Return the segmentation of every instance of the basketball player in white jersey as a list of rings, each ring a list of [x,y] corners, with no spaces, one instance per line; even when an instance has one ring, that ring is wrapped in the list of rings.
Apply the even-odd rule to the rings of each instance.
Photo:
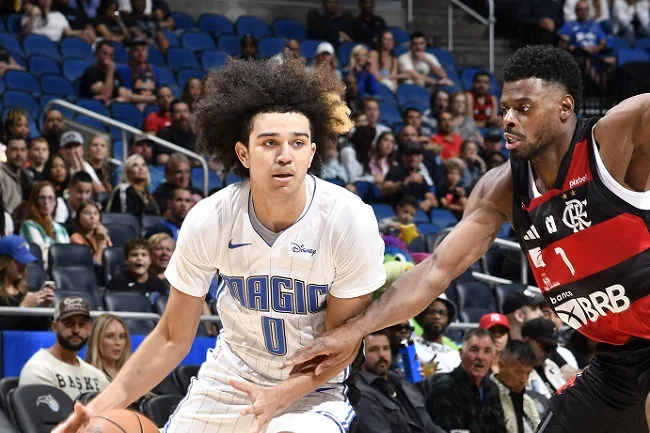
[[[69,420],[54,431],[71,433],[91,414],[127,406],[153,388],[179,364],[190,348],[197,329],[203,303],[212,279],[218,272],[223,282],[217,292],[217,306],[224,328],[185,396],[161,432],[168,433],[219,433],[250,432],[335,433],[347,431],[356,413],[348,400],[346,380],[349,376],[354,356],[342,363],[326,380],[308,371],[291,374],[288,369],[280,369],[287,356],[362,311],[371,301],[372,293],[384,284],[383,245],[372,209],[349,191],[315,177],[322,165],[315,147],[350,130],[349,110],[341,100],[344,89],[336,77],[322,70],[308,70],[298,61],[232,61],[206,78],[206,92],[196,110],[195,127],[200,145],[230,170],[249,179],[226,188],[199,202],[185,218],[166,276],[172,287],[166,310],[154,331],[149,335],[106,390],[84,408],[78,405]]]

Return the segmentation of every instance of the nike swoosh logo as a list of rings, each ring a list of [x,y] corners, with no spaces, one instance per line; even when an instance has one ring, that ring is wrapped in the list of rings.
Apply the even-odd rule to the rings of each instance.
[[[233,244],[232,240],[231,238],[228,245],[229,249],[234,249],[245,246],[251,245],[251,243],[245,243],[237,244]]]

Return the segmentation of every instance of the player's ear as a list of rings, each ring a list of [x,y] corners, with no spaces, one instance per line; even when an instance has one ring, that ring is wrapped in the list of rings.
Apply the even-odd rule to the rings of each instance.
[[[237,155],[238,158],[244,167],[248,169],[250,168],[249,158],[249,154],[248,149],[246,145],[240,141],[238,141],[235,146],[235,151]]]
[[[575,103],[573,96],[568,94],[563,97],[561,104],[561,110],[560,114],[562,122],[566,122],[570,118],[574,111]]]
[[[309,166],[310,168],[316,151],[316,145],[315,143],[311,143],[311,153],[309,161]]]

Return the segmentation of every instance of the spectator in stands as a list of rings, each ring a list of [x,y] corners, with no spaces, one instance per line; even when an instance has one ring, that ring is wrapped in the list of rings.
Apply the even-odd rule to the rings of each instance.
[[[434,365],[433,370],[437,373],[448,373],[452,371],[461,364],[461,360],[457,346],[448,338],[444,336],[449,324],[455,320],[457,310],[455,305],[443,294],[433,302],[423,311],[415,317],[415,321],[421,326],[423,331],[422,336],[414,336],[413,338],[418,358],[422,363]]]
[[[529,344],[533,350],[536,356],[536,362],[534,368],[529,377],[527,389],[533,390],[549,398],[565,383],[565,379],[558,365],[550,359],[557,347],[558,341],[558,334],[557,330],[551,321],[542,317],[540,317],[525,323],[521,331],[523,341]]]
[[[169,43],[166,37],[162,31],[156,19],[151,13],[151,7],[146,12],[147,0],[131,0],[131,12],[124,18],[124,23],[129,30],[132,41],[144,37],[145,44],[156,45],[164,52],[168,49]]]
[[[393,91],[397,89],[399,81],[408,77],[398,74],[398,60],[394,50],[395,44],[394,37],[390,30],[383,30],[380,34],[374,49],[369,53],[370,69],[376,79]]]
[[[504,156],[499,152],[490,152],[485,158],[487,167],[487,171],[500,166],[506,162],[506,160]]]
[[[73,36],[84,37],[84,32],[81,30],[73,30],[70,26],[67,19],[62,13],[52,9],[52,0],[37,0],[37,4],[25,3],[23,8],[24,14],[21,20],[22,30],[22,35],[35,34],[43,35],[55,42],[59,42],[63,36]]]
[[[93,181],[90,175],[84,171],[80,171],[72,174],[69,189],[63,193],[63,197],[58,197],[54,220],[57,222],[66,226],[74,226],[75,220],[77,216],[77,209],[82,203],[91,199],[93,195]]]
[[[100,193],[106,190],[92,167],[84,158],[84,142],[83,137],[78,131],[68,131],[63,134],[61,138],[59,154],[64,160],[68,168],[71,175],[81,171],[85,172],[92,178],[92,189],[94,193]]]
[[[182,224],[187,214],[193,205],[192,195],[189,189],[183,188],[177,188],[173,190],[168,202],[168,209],[164,218],[149,231],[150,234],[161,233],[165,233],[171,236],[176,241]]]
[[[452,115],[452,124],[456,132],[460,135],[463,140],[471,140],[477,142],[479,145],[483,143],[483,137],[474,120],[472,115],[468,113],[467,95],[462,92],[458,92],[451,96],[451,103],[449,106],[449,110]]]
[[[33,181],[43,180],[44,173],[43,173],[45,165],[50,156],[47,140],[43,137],[38,137],[33,139],[29,143],[28,153],[29,167],[27,170]]]
[[[374,0],[359,0],[360,14],[349,23],[347,34],[351,37],[354,42],[361,43],[371,46],[375,43],[380,33],[388,27],[382,17],[374,14]]]
[[[131,39],[129,46],[129,59],[127,64],[117,66],[115,72],[122,86],[143,97],[141,104],[156,102],[154,94],[148,95],[150,89],[154,91],[161,85],[159,72],[155,66],[147,62],[148,56],[148,52],[147,41],[143,38],[139,37]]]
[[[333,45],[328,42],[323,42],[318,45],[316,50],[316,54],[313,60],[311,67],[322,65],[326,65],[336,74],[339,79],[343,79],[343,77],[337,66],[336,55],[335,57],[336,52]]]
[[[570,334],[567,341],[566,347],[574,356],[577,362],[579,369],[582,370],[588,366],[595,353],[597,341],[590,339],[580,332],[573,330]]]
[[[10,52],[2,45],[0,43],[0,76],[4,76],[5,72],[9,70],[18,70],[23,71],[26,69],[18,63],[12,56]]]
[[[318,12],[316,9],[312,9],[308,12],[306,21],[307,25],[307,38],[326,41],[335,47],[338,47],[340,43],[353,41],[346,32],[349,26],[352,16],[346,11],[339,13],[339,0],[323,0],[323,13]]]
[[[43,127],[42,134],[48,143],[50,155],[54,155],[58,153],[60,146],[60,140],[62,135],[65,131],[65,125],[62,113],[58,110],[54,109],[50,109],[43,114]]]
[[[56,340],[50,348],[42,349],[35,353],[23,367],[20,374],[19,386],[31,384],[45,384],[59,389],[66,393],[73,401],[80,395],[87,392],[95,392],[102,391],[109,383],[104,373],[86,362],[78,356],[78,352],[84,347],[87,342],[91,327],[90,307],[87,301],[80,297],[67,297],[62,299],[56,304],[53,317],[52,329],[56,336]]]
[[[467,191],[460,184],[464,167],[456,158],[444,161],[444,180],[436,189],[436,195],[441,208],[449,210],[460,220],[467,204]]]
[[[196,103],[201,95],[203,90],[203,85],[201,80],[197,78],[189,78],[185,83],[183,87],[181,92],[180,101],[185,102],[188,106],[190,108],[190,112],[192,112],[194,108]],[[172,100],[169,104],[174,100],[172,95]]]
[[[279,62],[283,62],[286,56],[290,59],[301,59],[306,65],[306,59],[300,55],[300,42],[295,39],[288,39],[285,44],[281,52],[271,57],[273,59]]]
[[[80,91],[79,97],[84,98],[92,98],[102,101],[106,104],[113,100],[118,100],[126,90],[118,75],[116,75],[116,66],[114,62],[114,55],[115,49],[109,40],[101,40],[94,46],[95,65],[91,66],[85,70],[80,79],[79,87]]]
[[[419,206],[423,211],[428,212],[433,208],[439,205],[437,200],[432,190],[434,186],[434,179],[438,177],[436,172],[438,168],[430,164],[430,160],[425,162],[423,149],[421,143],[417,142],[409,142],[400,148],[401,158],[401,163],[390,168],[386,176],[383,184],[380,189],[382,194],[390,203],[394,205],[399,201],[402,196],[410,195],[421,201]]]
[[[56,197],[53,185],[47,181],[40,181],[33,186],[31,194],[26,204],[26,219],[23,223],[20,229],[20,235],[24,237],[28,242],[34,243],[40,247],[43,255],[44,268],[48,270],[48,254],[50,246],[56,243],[69,244],[70,240],[67,230],[53,219],[56,203]]]
[[[418,208],[418,201],[413,197],[405,196],[398,202],[395,208],[395,215],[393,216],[384,218],[378,221],[378,225],[380,233],[388,235],[399,236],[400,232],[404,226],[413,224],[413,220]]]
[[[409,78],[404,82],[412,84],[414,83],[422,87],[433,88],[438,85],[447,85],[452,86],[455,84],[447,77],[447,73],[438,60],[433,54],[426,52],[426,39],[424,33],[420,32],[412,32],[410,50],[398,57],[399,66],[399,72]]]
[[[534,319],[543,317],[543,312],[541,307],[545,302],[544,298],[540,295],[536,294],[525,288],[516,289],[506,295],[502,307],[503,314],[507,316],[510,328],[509,337],[512,340],[522,340],[521,330],[524,324]]]
[[[151,258],[148,244],[146,240],[142,238],[133,238],[128,241],[124,247],[124,253],[126,264],[126,269],[117,269],[115,274],[109,283],[107,289],[110,291],[131,291],[146,294],[156,293],[163,294],[167,294],[167,288],[163,282],[156,276],[150,273]]]
[[[53,10],[59,12],[65,16],[72,31],[78,32],[77,36],[81,38],[90,44],[94,43],[97,37],[97,35],[94,29],[92,20],[83,12],[82,8],[74,7],[70,5],[70,0],[54,0],[53,7],[52,5]],[[83,1],[84,4],[89,2]]]
[[[437,89],[432,95],[430,102],[430,108],[423,113],[423,117],[422,119],[424,124],[432,129],[437,129],[437,119],[439,114],[450,109],[450,93],[442,89]]]
[[[84,15],[90,19],[94,19],[97,15],[97,10],[100,4],[100,0],[70,0],[70,7],[80,10]],[[79,4],[76,3],[79,2]]]
[[[102,135],[95,135],[91,140],[88,146],[88,152],[86,158],[88,163],[94,171],[96,176],[100,181],[106,191],[111,192],[113,187],[110,181],[112,173],[115,171],[115,165],[109,161],[108,144],[106,137]]]
[[[556,31],[561,25],[563,16],[563,0],[527,0],[520,3],[520,8],[518,14],[518,21],[520,25],[519,43],[523,46],[531,43],[554,44],[556,39],[555,35]]]
[[[76,208],[75,215],[76,230],[71,237],[71,243],[89,246],[93,256],[94,263],[98,265],[102,265],[102,253],[104,249],[112,246],[112,242],[106,228],[101,222],[100,211],[96,203],[89,201],[84,201]]]
[[[385,132],[391,132],[391,129],[387,126],[379,123],[380,114],[379,99],[372,97],[366,97],[363,101],[362,105],[363,111],[366,115],[368,120],[369,125],[374,127],[376,131],[376,138],[380,135]]]
[[[158,111],[151,112],[144,121],[143,128],[144,131],[156,134],[166,127],[171,125],[171,120],[170,107],[174,97],[171,89],[168,85],[163,85],[156,90],[156,102],[159,108]]]
[[[382,184],[391,167],[395,165],[395,148],[396,142],[394,134],[391,132],[383,132],[377,139],[377,144],[371,154],[369,163],[370,173],[374,177],[375,184],[380,185]]]
[[[479,150],[479,154],[487,163],[487,155],[491,154],[496,153],[502,154],[503,150],[503,130],[496,128],[491,128],[488,132],[483,142],[483,146]],[[503,161],[505,161],[505,155],[501,155],[503,156]]]
[[[358,181],[375,182],[371,174],[369,165],[370,155],[376,135],[376,129],[372,126],[363,126],[355,128],[349,139],[351,145],[343,147],[340,151],[340,159],[348,174],[348,182],[353,183]]]
[[[143,157],[137,154],[127,157],[124,170],[122,173],[122,183],[114,189],[112,193],[106,208],[108,212],[114,212],[129,213],[134,215],[139,219],[144,215],[160,215],[159,209],[153,197],[148,191],[150,179],[148,167]]]
[[[321,174],[322,178],[347,186],[349,180],[348,173],[344,166],[341,164],[339,156],[338,143],[334,138],[325,142],[325,148],[323,152],[323,166]],[[353,184],[351,188],[354,188]]]
[[[162,166],[153,164],[153,144],[150,137],[146,134],[132,136],[128,149],[128,156],[139,155],[144,159],[147,164],[150,178],[149,189],[150,192],[155,190],[164,180],[164,170]],[[112,175],[112,181],[115,186],[121,182],[123,171],[123,166],[118,166]]]
[[[57,197],[63,197],[64,193],[67,189],[70,181],[70,173],[64,159],[59,155],[55,155],[48,160],[43,171],[44,180],[50,182],[54,188]]]
[[[9,139],[14,138],[21,139],[27,141],[29,136],[29,119],[26,111],[19,107],[12,107],[7,113],[4,119],[4,140],[5,144]]]
[[[504,416],[499,397],[498,387],[489,378],[490,370],[494,355],[494,342],[490,333],[482,328],[475,328],[466,333],[463,338],[460,352],[461,364],[450,373],[435,375],[428,379],[427,407],[434,422],[447,431],[468,431],[472,433],[505,433]]]
[[[563,48],[571,52],[579,49],[591,54],[596,54],[607,48],[607,39],[605,34],[600,25],[594,20],[589,18],[589,2],[586,0],[581,0],[575,6],[575,12],[576,18],[570,21],[566,21],[559,31],[560,43]]]
[[[422,114],[417,108],[413,107],[409,107],[404,110],[402,114],[403,124],[412,126],[416,129],[418,134],[417,141],[421,142],[425,146],[430,143],[431,138],[433,134],[433,130],[428,126],[423,124],[422,119]]]
[[[422,143],[418,140],[419,136],[416,128],[410,125],[404,125],[401,130],[398,136],[398,147],[401,148],[405,145],[410,142],[415,142]]]
[[[529,345],[520,341],[511,341],[506,345],[498,362],[499,366],[498,373],[491,377],[492,381],[497,385],[504,416],[504,421],[507,433],[534,432],[540,421],[540,416],[535,403],[531,397],[525,394],[526,383],[536,361],[535,353]]]
[[[414,329],[409,320],[401,323],[392,326],[386,329],[387,334],[390,342],[392,359],[391,361],[390,370],[391,371],[397,374],[404,374],[398,367],[397,360],[400,356],[399,350],[403,341],[412,339],[412,333]]]
[[[509,340],[509,335],[508,335],[510,328],[507,317],[501,314],[495,312],[493,313],[489,313],[482,316],[479,322],[479,327],[487,330],[491,333],[495,343],[495,352],[494,361],[492,367],[492,372],[496,374],[499,372],[500,362],[500,356]]]
[[[165,277],[164,273],[169,263],[169,261],[175,249],[175,242],[170,235],[163,233],[157,233],[152,235],[148,239],[149,248],[151,255],[151,261],[150,272],[162,281],[168,286],[170,286]]]
[[[375,77],[370,70],[371,66],[368,55],[369,53],[367,48],[363,45],[359,44],[352,49],[350,56],[349,67],[349,71],[356,79],[359,97],[363,99],[367,95],[377,95],[379,91],[378,83]]]
[[[26,279],[28,270],[25,266],[38,260],[30,252],[25,241],[22,237],[14,235],[0,237],[0,306],[33,308],[38,307],[49,307],[53,304],[55,287],[52,282],[48,281],[37,291],[30,291],[27,286]],[[34,330],[45,331],[49,326],[49,320],[44,317],[22,316],[0,315],[0,330]]]
[[[458,156],[460,152],[460,145],[462,142],[462,138],[455,130],[453,124],[453,115],[449,112],[441,112],[438,117],[438,126],[437,133],[431,136],[429,145],[424,147],[440,155],[443,160],[447,160]]]
[[[499,114],[496,98],[489,93],[491,82],[491,77],[489,73],[485,71],[480,71],[475,74],[472,89],[466,93],[467,97],[467,115],[472,117],[478,127],[496,126],[500,126],[502,120]]]
[[[479,147],[477,143],[471,140],[464,140],[460,146],[460,159],[464,164],[465,166],[462,172],[462,177],[459,185],[464,188],[467,192],[469,194],[481,176],[485,173],[487,168],[486,164],[479,155],[478,152]]]
[[[24,139],[16,138],[11,138],[6,144],[7,147],[6,152],[7,162],[0,164],[0,189],[2,189],[4,206],[6,211],[12,214],[18,209],[22,202],[28,198],[32,185],[31,177],[27,173],[25,169],[25,165],[27,158],[27,147]]]
[[[191,185],[190,180],[191,173],[190,168],[190,162],[186,155],[178,153],[172,153],[165,165],[165,182],[160,185],[152,194],[158,205],[161,215],[165,214],[168,208],[168,202],[171,198],[174,190],[178,188],[188,189],[195,198],[195,202],[199,200],[203,197],[203,192],[199,189]]]
[[[424,397],[416,386],[389,370],[392,359],[391,346],[386,329],[372,333],[365,338],[365,362],[358,376],[356,384],[361,392],[361,398],[357,410],[357,430],[361,433],[392,432],[400,432],[409,433],[413,432],[444,433],[442,429],[434,424],[426,410]]]
[[[165,0],[153,0],[152,5],[154,15],[159,25],[163,29],[174,30],[175,26],[175,23],[169,7]]]
[[[240,45],[240,58],[246,60],[254,60],[258,58],[258,47],[256,38],[251,34],[247,34],[242,37]]]
[[[343,79],[343,82],[345,86],[345,94],[346,104],[350,109],[354,113],[359,111],[361,107],[361,99],[359,96],[359,91],[357,81],[355,76],[351,74],[347,74]],[[360,126],[356,122],[355,125]],[[367,117],[366,120],[367,123]]]
[[[648,0],[614,0],[612,7],[612,22],[615,35],[622,37],[632,44],[634,44],[635,36],[650,36],[650,6]]]
[[[118,10],[126,15],[132,13],[132,4],[131,0],[117,0],[118,6]],[[153,0],[145,0],[145,5],[144,10],[146,14],[151,14],[153,9]]]
[[[106,42],[113,41],[123,43],[127,42],[130,37],[129,31],[122,19],[120,12],[118,11],[117,0],[102,0],[97,10],[96,28],[95,26],[97,36],[108,41]],[[94,48],[96,52],[98,47]]]
[[[93,366],[104,373],[110,382],[124,365],[131,355],[131,338],[125,323],[121,318],[112,314],[101,314],[94,322],[91,330],[85,359],[87,363]]]
[[[179,100],[174,100],[171,104],[170,108],[171,116],[171,125],[163,129],[158,133],[158,137],[184,148],[192,152],[196,152],[196,137],[191,128],[190,115],[190,110],[188,104]],[[171,150],[162,148],[161,146],[157,146],[155,160],[157,164],[165,164],[169,158],[169,156],[172,152]]]
[[[610,15],[609,6],[610,0],[586,0],[589,7],[589,11],[588,18],[597,21],[605,33],[611,34],[611,24],[609,21]],[[581,0],[565,0],[563,8],[563,17],[565,22],[573,21],[577,19],[576,10],[576,6]]]

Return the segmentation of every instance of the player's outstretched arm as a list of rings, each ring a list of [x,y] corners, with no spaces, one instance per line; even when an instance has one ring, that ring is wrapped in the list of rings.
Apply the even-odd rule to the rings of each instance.
[[[432,256],[401,276],[378,300],[374,302],[359,315],[345,325],[327,332],[312,343],[289,357],[284,366],[293,366],[295,370],[300,370],[303,365],[317,363],[315,374],[321,374],[341,364],[343,360],[351,358],[363,337],[370,333],[407,320],[421,312],[447,288],[451,281],[467,269],[488,250],[502,225],[506,222],[511,214],[513,188],[510,166],[507,164],[487,173],[476,186],[469,199],[463,219],[434,252]]]
[[[78,428],[93,413],[99,413],[112,409],[123,409],[147,393],[163,380],[182,360],[188,353],[195,337],[205,298],[190,296],[172,288],[164,314],[157,325],[141,344],[108,387],[89,403],[85,411],[79,408],[63,423],[54,429],[52,433],[76,433]]]

